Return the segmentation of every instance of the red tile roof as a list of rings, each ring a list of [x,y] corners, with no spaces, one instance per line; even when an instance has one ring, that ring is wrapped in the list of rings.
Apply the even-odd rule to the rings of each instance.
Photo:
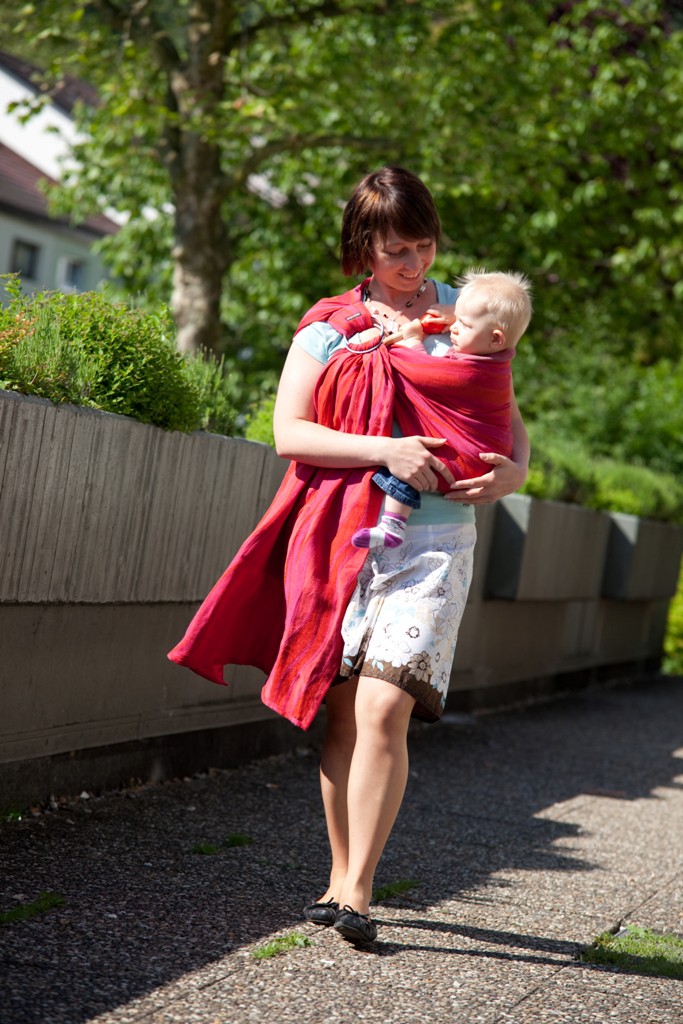
[[[91,106],[96,106],[100,103],[97,92],[88,82],[66,75],[59,84],[47,90],[51,101],[70,116],[75,102],[80,101]],[[39,68],[19,57],[0,50],[0,66],[12,75],[27,85],[36,92],[44,92],[44,81],[43,74]]]
[[[54,181],[8,147],[0,143],[0,208],[8,212],[27,214],[67,226],[72,226],[66,218],[57,218],[49,214],[47,199],[37,183],[41,181]],[[118,226],[104,214],[90,217],[77,228],[98,236],[116,233]]]

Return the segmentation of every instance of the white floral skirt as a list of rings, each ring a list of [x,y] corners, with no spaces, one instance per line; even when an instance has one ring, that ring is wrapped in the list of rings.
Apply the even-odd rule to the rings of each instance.
[[[408,522],[404,541],[399,547],[369,552],[343,620],[342,629],[344,648],[338,684],[353,676],[375,677],[395,684],[415,698],[414,716],[429,721],[437,721],[444,709],[458,633],[471,581],[476,528],[473,523],[411,526]]]

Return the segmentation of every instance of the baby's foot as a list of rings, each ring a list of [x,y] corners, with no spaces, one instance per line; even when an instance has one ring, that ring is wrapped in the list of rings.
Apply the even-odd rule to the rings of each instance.
[[[380,548],[397,548],[403,541],[407,522],[406,518],[395,514],[385,513],[376,527],[362,529],[355,532],[352,537],[352,543],[354,547],[371,549]]]

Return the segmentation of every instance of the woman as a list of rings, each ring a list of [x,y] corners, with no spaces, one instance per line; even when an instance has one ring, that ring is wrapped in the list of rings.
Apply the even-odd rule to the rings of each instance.
[[[441,227],[430,193],[418,178],[404,169],[388,167],[367,176],[354,191],[344,213],[341,238],[342,268],[348,276],[369,269],[372,275],[347,294],[318,302],[303,319],[283,368],[273,424],[278,454],[293,461],[271,506],[200,607],[170,659],[221,685],[225,665],[255,665],[268,674],[261,696],[265,704],[304,729],[312,723],[323,699],[328,712],[321,766],[321,785],[332,858],[329,887],[317,902],[303,909],[307,920],[334,927],[353,942],[373,942],[377,928],[368,916],[374,872],[401,804],[407,777],[407,730],[411,715],[435,722],[443,711],[458,630],[470,583],[475,532],[473,504],[493,501],[519,488],[526,477],[529,442],[513,398],[511,459],[492,452],[481,455],[491,469],[477,478],[459,481],[448,496],[437,494],[437,473],[453,484],[452,476],[434,451],[445,439],[415,435],[391,436],[393,410],[405,417],[387,390],[363,407],[354,394],[343,401],[326,401],[325,387],[317,387],[327,361],[356,334],[382,322],[389,333],[438,304],[453,304],[456,290],[426,277],[436,253]],[[411,516],[402,546],[368,554],[350,544],[355,529],[378,522],[383,494],[371,481],[372,471],[380,465],[423,493],[422,507]],[[440,357],[451,347],[448,335],[431,335],[424,343],[429,353]],[[363,361],[362,373],[372,373],[373,360]]]
[[[460,481],[446,498],[437,493],[437,474],[446,469],[433,450],[443,439],[420,437],[360,436],[332,429],[316,421],[314,396],[321,369],[345,339],[326,321],[307,322],[296,334],[284,367],[275,408],[274,427],[277,453],[300,464],[331,469],[386,466],[391,473],[424,493],[422,508],[411,516],[403,546],[367,556],[343,622],[344,651],[339,677],[326,693],[327,726],[321,762],[321,787],[331,851],[331,873],[328,887],[317,902],[303,909],[308,921],[332,926],[351,941],[370,942],[376,938],[376,927],[369,917],[374,872],[401,805],[408,773],[407,734],[409,721],[414,712],[433,722],[441,712],[470,579],[475,533],[473,504],[492,502],[519,488],[526,477],[529,449],[526,431],[513,398],[513,451],[511,460],[493,452],[481,455],[490,468],[478,478]],[[354,191],[344,213],[341,240],[342,267],[346,275],[372,273],[357,296],[374,319],[385,324],[388,333],[427,312],[436,303],[454,303],[456,290],[426,277],[436,253],[441,227],[431,195],[419,179],[402,168],[386,167],[365,177]],[[426,338],[429,354],[441,357],[451,344],[447,335]]]

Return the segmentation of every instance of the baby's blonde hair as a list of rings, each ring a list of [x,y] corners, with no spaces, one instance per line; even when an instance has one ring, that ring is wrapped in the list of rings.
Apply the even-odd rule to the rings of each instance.
[[[488,271],[481,268],[471,268],[455,281],[460,290],[458,298],[469,294],[480,293],[486,304],[488,313],[492,319],[504,330],[508,347],[515,345],[527,329],[532,313],[531,282],[524,274],[513,271],[508,272]]]

